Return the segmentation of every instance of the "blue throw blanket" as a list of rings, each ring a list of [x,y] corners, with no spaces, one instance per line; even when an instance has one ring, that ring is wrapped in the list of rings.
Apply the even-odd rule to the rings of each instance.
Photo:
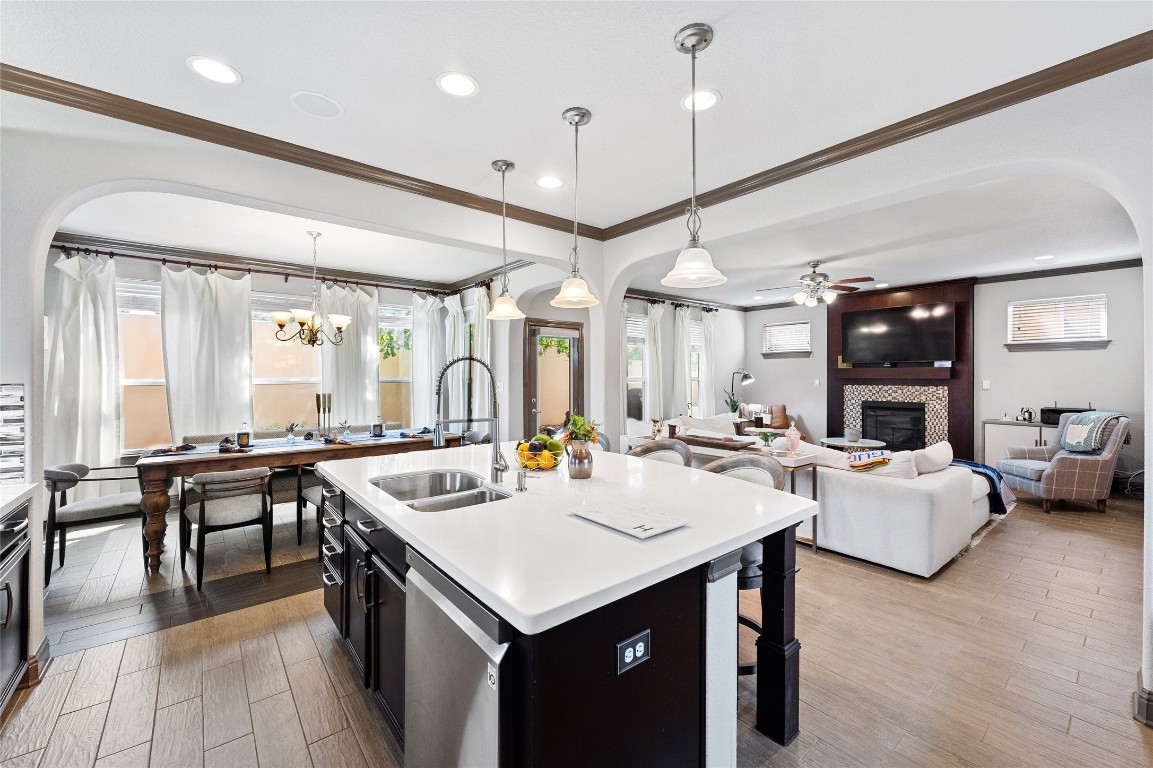
[[[1016,501],[1015,495],[1004,481],[1000,472],[990,466],[970,461],[956,459],[951,462],[951,466],[964,467],[983,477],[988,481],[990,488],[988,495],[991,514],[1003,515],[1008,513],[1015,505]]]

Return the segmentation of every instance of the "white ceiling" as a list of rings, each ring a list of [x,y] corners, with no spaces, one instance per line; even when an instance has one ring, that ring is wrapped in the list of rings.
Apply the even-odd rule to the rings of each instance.
[[[606,226],[687,197],[689,116],[677,103],[688,90],[688,58],[673,50],[671,35],[684,24],[701,20],[715,26],[716,40],[699,58],[699,85],[722,93],[721,105],[699,117],[700,189],[712,188],[1153,28],[1153,5],[1135,2],[860,3],[856,2],[530,2],[189,2],[4,2],[0,58],[6,63],[483,195],[499,197],[499,179],[489,166],[493,158],[512,158],[519,167],[509,178],[509,202],[564,216],[571,215],[571,184],[547,192],[534,184],[546,172],[571,179],[571,130],[559,118],[566,106],[587,106],[595,116],[582,135],[582,221]],[[243,83],[225,87],[194,76],[184,60],[192,54],[218,57],[242,72]],[[289,95],[300,90],[321,92],[342,104],[345,115],[335,121],[310,117],[291,106]],[[434,78],[448,69],[467,72],[480,83],[479,95],[457,100],[438,91]],[[275,241],[287,257],[301,248],[290,238]]]
[[[438,283],[449,284],[500,266],[500,256],[459,248],[214,201],[165,193],[131,192],[103,196],[81,206],[67,216],[59,229],[66,232],[127,240],[310,266],[312,259],[312,239],[305,233],[310,230],[323,233],[316,243],[320,267]]]
[[[758,292],[758,288],[788,286],[809,269],[807,263],[816,259],[833,280],[867,275],[896,286],[975,276],[982,277],[1102,263],[1141,257],[1137,233],[1128,215],[1114,197],[1087,183],[1056,176],[991,182],[784,231],[754,231],[736,237],[706,242],[716,264],[730,279],[723,287],[691,290],[692,299],[725,302],[745,306],[787,301],[795,289]],[[672,264],[669,259],[654,261],[633,279],[629,287],[668,293],[658,282]],[[1036,261],[1035,256],[1054,255],[1052,260]],[[870,284],[859,284],[863,291],[874,287]]]

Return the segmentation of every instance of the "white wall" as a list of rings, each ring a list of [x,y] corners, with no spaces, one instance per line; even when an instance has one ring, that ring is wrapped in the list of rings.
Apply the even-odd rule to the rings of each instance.
[[[1038,410],[1055,402],[1062,406],[1086,406],[1091,402],[1095,409],[1120,411],[1132,419],[1132,444],[1123,447],[1119,468],[1132,472],[1143,466],[1145,423],[1142,374],[1144,305],[1142,295],[1142,269],[1133,268],[976,285],[974,298],[975,394],[974,418],[979,450],[982,420],[1016,415],[1023,406]],[[1064,297],[1100,293],[1108,295],[1108,331],[1112,342],[1106,349],[1010,352],[1005,348],[1008,301]],[[981,389],[984,380],[990,381],[990,390]]]
[[[764,404],[785,404],[789,415],[797,418],[798,426],[813,442],[827,435],[827,306],[823,303],[813,308],[794,305],[750,312],[743,314],[745,329],[745,367],[756,377],[756,381],[744,388],[742,400]],[[763,358],[761,352],[762,328],[767,323],[810,321],[810,336],[813,351],[811,357]]]

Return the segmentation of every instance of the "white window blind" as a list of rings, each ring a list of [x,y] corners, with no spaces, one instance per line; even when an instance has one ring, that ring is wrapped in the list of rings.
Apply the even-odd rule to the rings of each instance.
[[[1103,294],[1011,302],[1008,305],[1008,344],[1089,344],[1107,341],[1107,297]]]
[[[648,318],[643,315],[628,314],[626,317],[626,332],[628,337],[632,339],[645,339],[647,336],[647,330]]]
[[[690,348],[699,350],[703,344],[703,323],[699,320],[690,320],[689,328],[690,332]]]
[[[160,313],[161,298],[160,291],[160,285],[158,281],[129,278],[116,278],[116,293],[117,309],[120,314],[156,315]]]
[[[763,325],[762,342],[762,354],[801,353],[811,353],[810,325],[808,321],[768,324]]]

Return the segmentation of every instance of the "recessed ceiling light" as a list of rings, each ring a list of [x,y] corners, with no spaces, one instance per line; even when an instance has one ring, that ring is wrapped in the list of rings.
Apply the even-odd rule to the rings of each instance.
[[[696,111],[703,111],[711,108],[719,102],[720,98],[719,92],[709,89],[698,89],[695,93],[695,99],[688,95],[683,98],[681,104],[682,108],[688,111],[691,109],[690,102],[695,100],[695,105]]]
[[[343,107],[336,101],[320,93],[308,91],[298,91],[290,94],[290,100],[294,106],[304,113],[323,119],[335,119],[343,115]]]
[[[554,176],[542,176],[536,182],[538,186],[547,189],[555,189],[561,187],[564,183],[562,179]]]
[[[874,287],[878,289],[886,288],[889,287],[889,283],[875,283]]]
[[[228,65],[218,60],[201,56],[191,56],[186,61],[189,67],[198,74],[217,83],[228,84],[236,84],[242,81],[240,73]]]
[[[471,77],[463,73],[455,72],[447,72],[437,77],[437,85],[444,92],[455,97],[469,97],[475,94],[479,89],[477,82]]]
[[[1056,257],[1053,255],[1043,255],[1039,256],[1033,258],[1037,261],[1045,261],[1054,259]]]

